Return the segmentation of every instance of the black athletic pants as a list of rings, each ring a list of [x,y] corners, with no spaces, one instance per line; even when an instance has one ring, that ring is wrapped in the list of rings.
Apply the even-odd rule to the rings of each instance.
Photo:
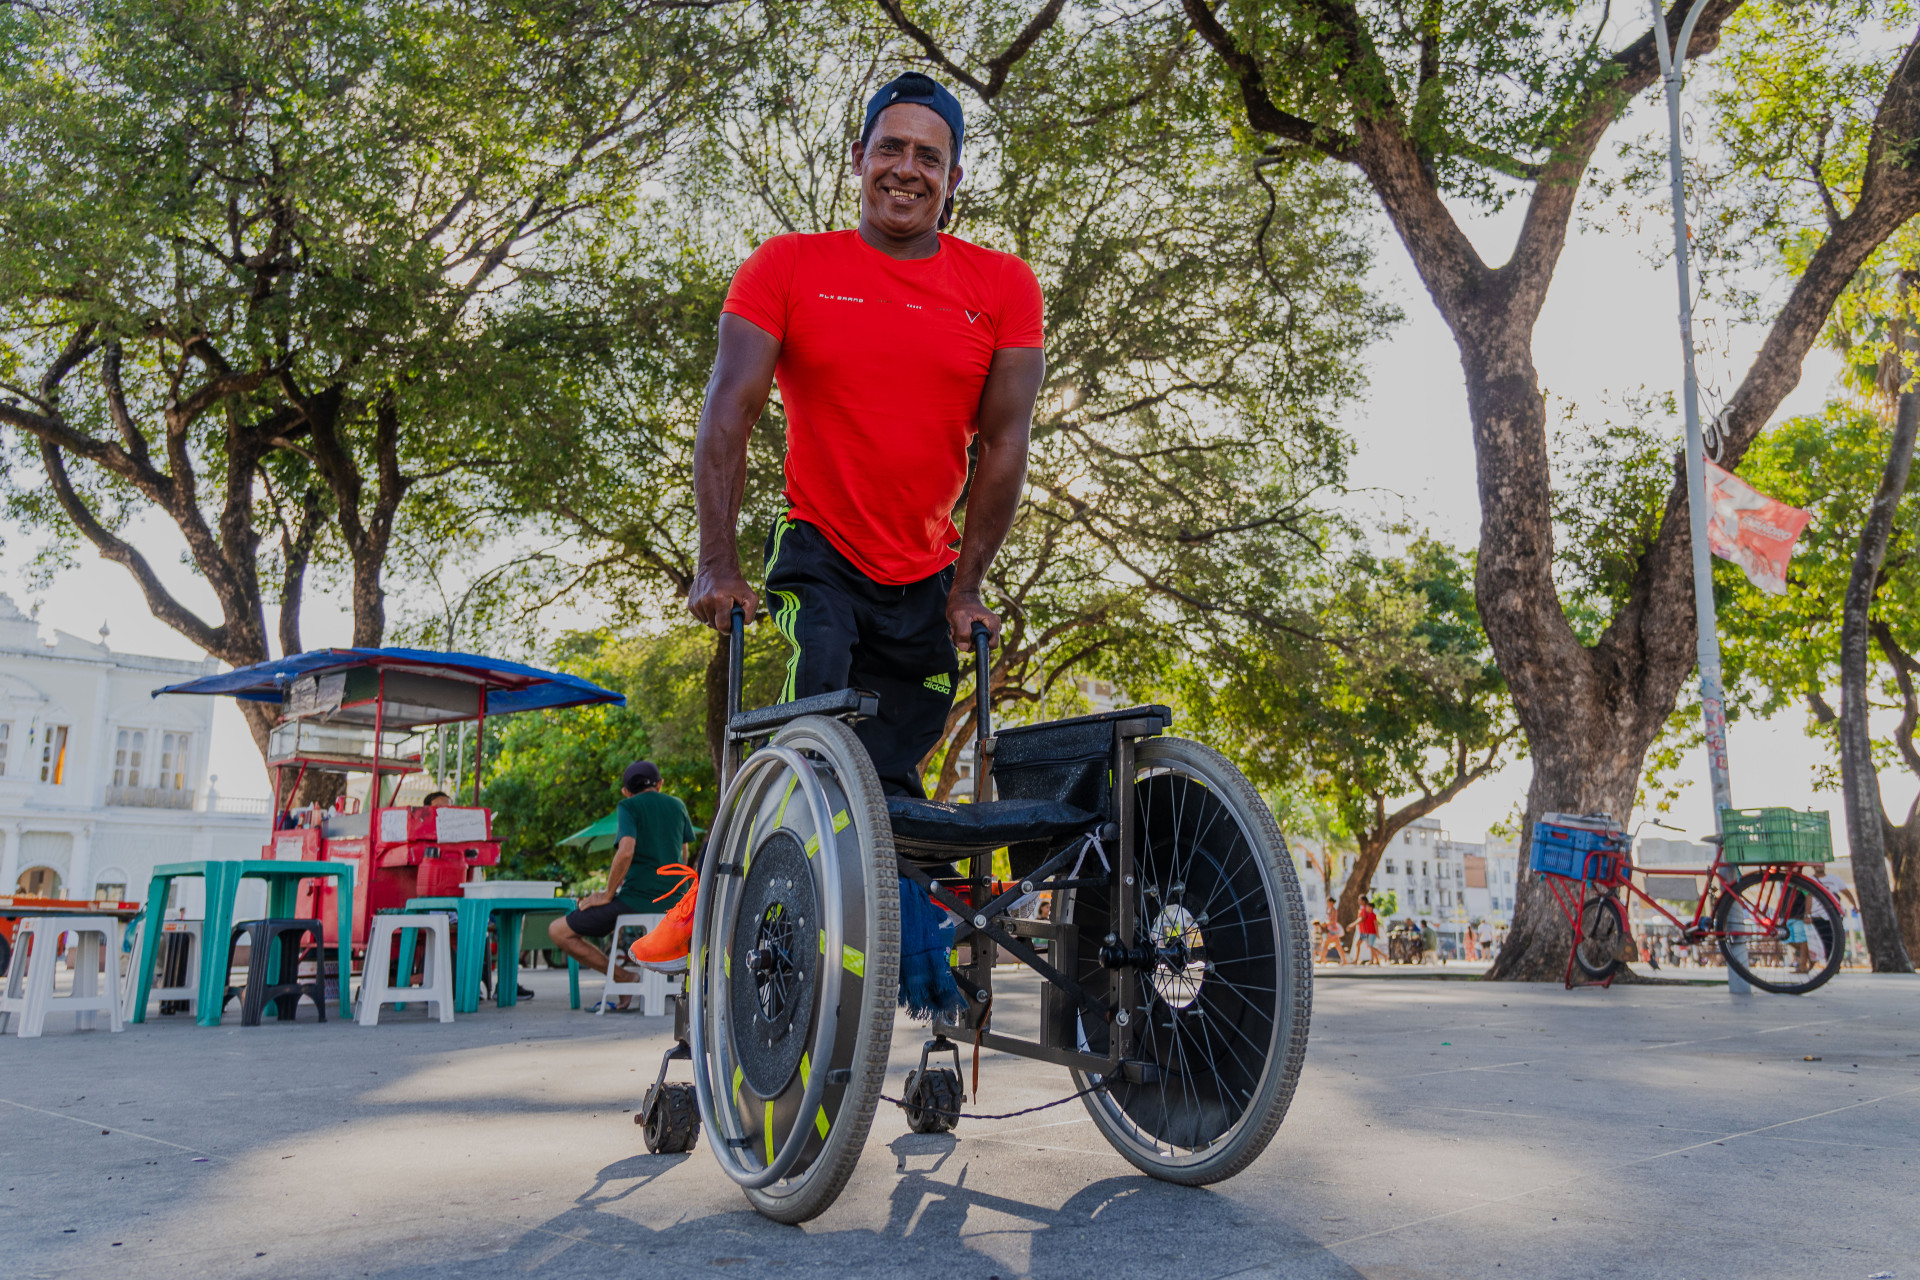
[[[857,722],[853,731],[868,749],[886,793],[925,797],[918,766],[941,737],[952,703],[958,664],[944,610],[953,579],[952,566],[919,582],[898,586],[875,583],[854,566],[812,524],[783,517],[774,523],[766,544],[766,597],[773,621],[791,649],[780,699],[786,701],[858,686],[879,695],[878,716]]]

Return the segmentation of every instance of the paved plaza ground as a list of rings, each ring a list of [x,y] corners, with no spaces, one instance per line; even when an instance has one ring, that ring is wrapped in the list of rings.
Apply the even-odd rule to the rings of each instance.
[[[1102,1277],[1630,1277],[1634,1280],[1920,1277],[1920,980],[1847,974],[1809,998],[1730,997],[1722,986],[1680,986],[1578,991],[1475,982],[1320,978],[1306,1072],[1289,1118],[1268,1153],[1234,1181],[1198,1191],[1146,1180],[1104,1145],[1076,1103],[1019,1120],[963,1123],[957,1137],[916,1137],[884,1103],[859,1170],[835,1209],[799,1230],[760,1220],[700,1147],[688,1157],[646,1156],[630,1112],[669,1038],[667,1019],[568,1012],[562,974],[529,974],[537,1000],[438,1026],[409,1010],[370,1030],[347,1024],[204,1028],[170,1017],[118,1034],[68,1032],[59,1018],[42,1040],[0,1039],[0,1274],[11,1276],[248,1277]],[[986,1053],[977,1110],[1005,1112],[1067,1093],[1064,1071]],[[893,1093],[920,1038],[903,1021],[895,1041]],[[1003,1020],[1035,1007],[1030,989],[1001,1001]]]

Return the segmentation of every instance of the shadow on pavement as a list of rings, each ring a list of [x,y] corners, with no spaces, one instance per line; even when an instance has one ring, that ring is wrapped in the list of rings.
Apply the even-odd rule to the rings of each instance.
[[[742,1201],[737,1212],[711,1214],[654,1230],[614,1210],[637,1205],[650,1186],[688,1160],[710,1159],[699,1148],[690,1156],[632,1156],[602,1168],[573,1206],[531,1229],[492,1257],[371,1273],[380,1280],[436,1274],[462,1277],[592,1275],[600,1277],[710,1275],[986,1277],[1101,1277],[1105,1280],[1160,1280],[1174,1267],[1190,1278],[1281,1276],[1323,1280],[1359,1280],[1360,1273],[1304,1233],[1210,1190],[1173,1186],[1141,1176],[1112,1177],[1085,1187],[1056,1208],[990,1190],[992,1165],[977,1149],[969,1161],[953,1137],[905,1135],[887,1145],[899,1161],[916,1161],[905,1173],[855,1175],[841,1205],[878,1193],[883,1177],[895,1177],[883,1228],[834,1228],[833,1214],[802,1229],[763,1220]]]

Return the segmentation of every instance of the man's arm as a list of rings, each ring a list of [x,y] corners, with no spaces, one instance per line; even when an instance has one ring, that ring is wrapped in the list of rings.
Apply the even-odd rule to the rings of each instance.
[[[689,608],[697,619],[724,632],[729,626],[732,605],[740,604],[751,622],[758,605],[757,595],[740,574],[737,540],[737,523],[746,480],[748,438],[768,399],[781,344],[777,338],[740,316],[725,312],[719,322],[718,349],[696,437],[694,455],[694,485],[700,544],[696,573],[688,594]]]
[[[1010,530],[1021,497],[1028,454],[1032,413],[1045,373],[1044,353],[1038,348],[1004,348],[995,353],[981,397],[976,444],[976,464],[966,506],[965,523],[955,577],[945,610],[956,648],[970,649],[972,624],[977,621],[987,624],[994,644],[998,644],[1002,620],[983,604],[981,590],[986,572]]]
[[[636,840],[631,835],[618,839],[615,853],[609,869],[607,890],[590,895],[579,903],[582,908],[601,905],[612,901],[618,893],[630,868],[636,847]]]

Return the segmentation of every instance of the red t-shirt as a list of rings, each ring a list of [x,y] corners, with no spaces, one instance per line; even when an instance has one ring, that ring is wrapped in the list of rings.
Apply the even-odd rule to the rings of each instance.
[[[1358,924],[1358,929],[1361,934],[1376,935],[1378,931],[1377,916],[1371,907],[1363,907]]]
[[[782,341],[776,372],[787,419],[786,491],[791,516],[816,525],[836,548],[873,581],[895,585],[916,582],[942,570],[957,558],[952,512],[965,484],[968,446],[975,433],[981,392],[996,350],[1041,347],[1043,303],[1037,279],[1020,258],[941,235],[939,252],[927,259],[898,261],[869,246],[855,230],[778,236],[762,244],[737,271],[723,307]]]

